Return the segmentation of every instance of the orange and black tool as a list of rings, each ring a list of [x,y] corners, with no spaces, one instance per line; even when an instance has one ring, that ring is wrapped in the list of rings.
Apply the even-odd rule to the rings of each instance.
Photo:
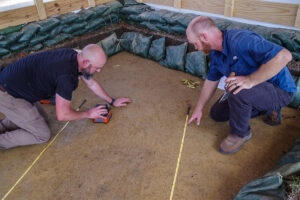
[[[40,103],[43,104],[48,104],[55,105],[56,104],[55,99],[55,97],[52,97],[48,99],[44,99],[40,100]]]
[[[219,102],[220,103],[226,100],[228,97],[230,93],[231,92],[227,90],[227,86],[229,85],[225,85],[225,92],[220,99]],[[235,76],[235,72],[231,72],[229,76],[230,77],[234,77]]]
[[[106,114],[102,114],[98,117],[94,119],[93,120],[94,123],[106,123],[104,124],[108,123],[112,115],[111,110],[111,109],[110,105],[104,104],[97,104],[95,107],[102,105],[106,107],[107,111],[107,113]]]

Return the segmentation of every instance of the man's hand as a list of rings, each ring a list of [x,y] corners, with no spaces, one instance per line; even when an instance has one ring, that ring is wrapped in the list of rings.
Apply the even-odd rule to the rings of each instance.
[[[232,91],[232,90],[236,89],[233,93],[233,94],[237,94],[239,92],[243,89],[249,89],[253,87],[253,85],[251,81],[250,76],[236,76],[232,77],[228,77],[225,81],[225,82],[227,85],[227,89],[228,91]]]
[[[193,113],[191,118],[189,119],[188,124],[188,125],[194,121],[195,120],[196,120],[196,124],[199,126],[200,125],[200,121],[202,117],[202,112],[201,108],[200,110],[196,108]]]
[[[108,111],[107,110],[105,105],[101,105],[90,109],[89,111],[88,109],[88,118],[89,118],[93,119],[98,117],[102,114],[107,114]]]
[[[129,98],[118,98],[117,100],[116,98],[113,104],[114,107],[118,107],[127,106],[127,104],[131,102],[131,99]]]

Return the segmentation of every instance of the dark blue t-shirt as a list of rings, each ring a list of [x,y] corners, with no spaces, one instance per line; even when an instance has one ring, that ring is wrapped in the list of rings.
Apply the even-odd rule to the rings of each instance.
[[[59,49],[57,50],[53,50],[42,52],[27,56],[5,67],[0,73],[0,85],[6,89],[9,94],[17,98],[22,98],[32,103],[36,102],[42,99],[48,98],[55,95],[56,92],[58,94],[66,100],[71,100],[73,91],[78,87],[78,73],[77,52],[71,49]]]
[[[214,50],[210,53],[211,58],[211,62],[210,69],[207,79],[213,81],[219,80],[223,76],[229,76],[230,72],[235,72],[236,76],[244,75],[248,75],[252,73],[258,69],[261,65],[266,63],[276,56],[276,55],[284,48],[266,40],[259,35],[251,31],[247,30],[228,30],[223,32],[223,41],[222,45],[223,49],[222,52]],[[286,91],[294,93],[297,91],[295,83],[286,65],[279,73],[267,81],[272,83],[276,86]]]

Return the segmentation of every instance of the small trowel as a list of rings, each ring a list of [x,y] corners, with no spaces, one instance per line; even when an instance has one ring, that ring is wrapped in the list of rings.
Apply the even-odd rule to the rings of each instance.
[[[228,83],[227,85],[226,83],[225,88],[226,91],[220,99],[219,102],[220,103],[226,100],[228,97],[230,93],[231,92],[227,90]],[[235,76],[235,72],[231,72],[229,76],[230,77],[231,77]]]

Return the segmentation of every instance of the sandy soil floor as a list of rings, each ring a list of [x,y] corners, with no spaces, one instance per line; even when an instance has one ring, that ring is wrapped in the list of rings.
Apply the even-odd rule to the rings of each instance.
[[[130,97],[133,101],[129,106],[122,108],[112,108],[112,120],[107,124],[95,124],[90,120],[82,120],[70,123],[63,132],[12,192],[7,199],[70,199],[137,200],[146,199],[152,200],[169,199],[173,179],[186,116],[187,103],[191,103],[194,109],[201,87],[191,89],[181,85],[181,80],[185,78],[195,80],[201,79],[185,73],[165,68],[150,60],[144,59],[124,52],[110,58],[103,71],[94,76],[101,83],[108,93],[114,97]],[[281,156],[291,147],[296,138],[300,136],[299,111],[289,108],[283,108],[284,121],[280,126],[272,127],[262,123],[262,117],[250,120],[253,136],[251,140],[245,144],[241,151],[233,155],[224,155],[218,152],[218,147],[223,138],[229,133],[228,123],[217,123],[208,117],[209,108],[224,91],[218,91],[204,111],[204,117],[199,127],[194,124],[187,127],[181,162],[177,179],[173,200],[197,200],[201,199],[214,200],[231,200],[243,186],[253,179],[261,176],[272,169]],[[46,145],[46,144],[20,147],[0,152],[0,193],[1,197],[8,191]],[[98,103],[104,103],[89,91],[81,82],[73,97],[72,105],[75,109],[83,100],[88,99],[83,109],[91,107]],[[54,136],[65,123],[56,121],[54,106],[44,105],[45,109],[49,115],[49,123]]]

